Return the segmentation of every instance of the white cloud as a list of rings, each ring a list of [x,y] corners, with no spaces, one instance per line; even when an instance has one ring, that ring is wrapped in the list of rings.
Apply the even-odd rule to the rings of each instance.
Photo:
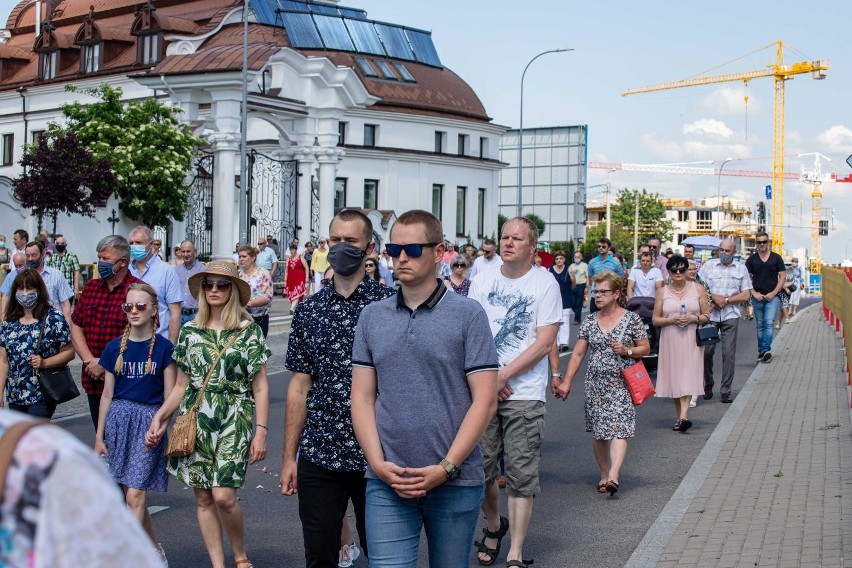
[[[724,122],[713,119],[702,119],[689,123],[683,124],[682,131],[684,135],[688,135],[693,134],[701,136],[706,136],[718,139],[729,139],[734,133],[732,129],[727,126]]]
[[[843,125],[834,125],[820,133],[817,137],[818,142],[827,153],[847,154],[852,152],[852,129]]]
[[[750,114],[755,113],[759,113],[763,110],[763,106],[762,102],[751,94],[750,90],[742,86],[729,86],[720,87],[702,100],[702,106],[709,111],[715,114],[728,115],[744,115],[746,111]],[[744,98],[748,96],[748,103],[747,108]]]

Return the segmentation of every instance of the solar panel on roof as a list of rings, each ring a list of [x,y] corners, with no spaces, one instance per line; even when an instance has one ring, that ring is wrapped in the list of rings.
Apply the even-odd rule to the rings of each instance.
[[[340,7],[338,9],[341,15],[351,18],[360,19],[367,19],[367,12],[362,10]]]
[[[327,48],[336,50],[349,51],[355,51],[355,47],[350,37],[342,18],[315,14],[313,17],[324,43]]]
[[[409,29],[405,29],[405,34],[414,50],[415,58],[418,62],[440,67],[442,66],[430,34],[423,32]]]
[[[280,15],[293,48],[323,48],[324,44],[317,29],[312,16],[308,14],[288,12],[282,12]]]
[[[279,7],[283,10],[309,11],[308,7],[306,3],[290,0],[278,0]]]
[[[310,11],[317,14],[333,15],[337,16],[340,15],[338,9],[334,6],[325,5],[319,4],[309,4]]]
[[[385,52],[381,42],[372,23],[360,20],[354,20],[346,18],[344,22],[349,31],[351,37],[358,52],[384,56]]]
[[[410,60],[414,60],[415,58],[413,53],[402,28],[379,23],[375,23],[374,25],[379,34],[388,56],[401,59]]]
[[[275,25],[275,11],[277,7],[275,0],[271,2],[268,0],[251,0],[249,4],[250,9],[254,14],[256,19],[261,23],[269,25]]]

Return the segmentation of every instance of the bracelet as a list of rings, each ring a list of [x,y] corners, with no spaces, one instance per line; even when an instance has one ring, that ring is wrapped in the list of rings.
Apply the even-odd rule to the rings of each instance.
[[[551,376],[551,378],[557,378],[562,379],[563,377],[564,376],[560,373],[552,373]]]
[[[269,431],[269,428],[265,425],[260,424],[256,424],[257,429],[258,428],[262,428],[268,431]]]

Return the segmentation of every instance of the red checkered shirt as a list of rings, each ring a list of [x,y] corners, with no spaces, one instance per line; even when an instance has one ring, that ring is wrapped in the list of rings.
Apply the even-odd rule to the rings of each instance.
[[[72,314],[72,322],[82,329],[88,348],[95,358],[99,358],[109,341],[123,334],[128,319],[121,309],[121,304],[125,302],[127,291],[130,284],[143,282],[128,272],[123,280],[114,288],[110,290],[105,279],[101,278],[90,280],[86,284]],[[82,384],[86,393],[90,395],[100,395],[103,390],[104,381],[91,378],[83,364]]]

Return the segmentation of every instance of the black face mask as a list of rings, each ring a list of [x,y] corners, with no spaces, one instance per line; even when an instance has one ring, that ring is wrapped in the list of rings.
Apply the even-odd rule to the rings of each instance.
[[[327,259],[335,273],[345,277],[354,274],[362,264],[363,260],[366,255],[366,251],[346,242],[341,242],[329,248]]]
[[[55,248],[58,253],[62,253],[65,252],[67,245],[65,244],[54,244]]]

